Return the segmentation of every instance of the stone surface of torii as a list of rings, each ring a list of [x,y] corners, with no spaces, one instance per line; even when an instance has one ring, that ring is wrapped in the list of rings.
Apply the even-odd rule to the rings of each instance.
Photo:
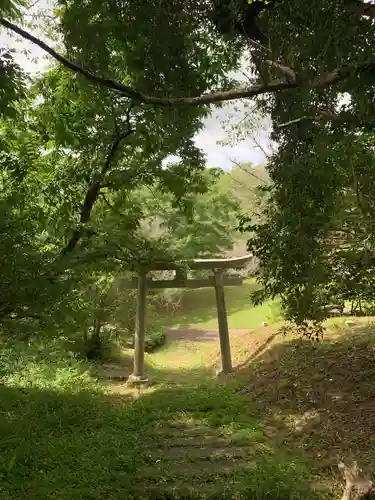
[[[138,278],[127,282],[128,288],[137,288],[137,298],[134,351],[134,366],[133,371],[127,382],[132,385],[147,385],[149,381],[144,370],[145,334],[145,321],[146,311],[147,289],[164,288],[191,288],[214,287],[216,299],[222,367],[222,373],[226,374],[232,372],[232,364],[228,325],[225,301],[224,286],[242,285],[242,278],[234,277],[227,277],[222,274],[225,269],[237,269],[245,267],[253,256],[250,254],[240,257],[220,259],[194,259],[189,261],[171,262],[156,262],[152,263],[138,272]],[[176,270],[176,278],[169,280],[154,280],[146,276],[151,271],[160,271],[162,270]],[[187,273],[189,269],[198,270],[213,270],[213,276],[203,279],[187,279]]]

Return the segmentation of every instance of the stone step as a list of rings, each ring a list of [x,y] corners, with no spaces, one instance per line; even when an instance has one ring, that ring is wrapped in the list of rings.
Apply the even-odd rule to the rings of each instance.
[[[225,444],[217,446],[218,443],[214,443],[215,446],[210,445],[196,446],[171,446],[147,453],[146,451],[146,456],[152,460],[172,458],[182,458],[182,457],[195,459],[196,458],[205,458],[211,460],[216,460],[222,458],[232,459],[237,458],[245,458],[253,455],[254,453],[251,448],[241,447],[229,447]]]
[[[205,435],[213,435],[213,428],[204,425],[200,425],[194,426],[177,422],[175,423],[171,422],[166,425],[164,425],[158,428],[158,432],[167,435],[182,435],[186,436]]]
[[[196,436],[186,436],[182,437],[178,436],[173,436],[168,439],[167,445],[171,447],[180,446],[198,447],[205,446],[214,446],[217,444],[218,447],[223,446],[229,446],[233,444],[235,440],[219,437],[221,436],[205,435]]]
[[[182,500],[190,500],[195,497],[198,490],[200,495],[200,496],[206,500],[232,500],[238,492],[234,492],[232,488],[227,486],[226,484],[219,480],[211,483],[200,483],[195,484],[192,481],[180,483],[168,483],[156,485],[140,485],[133,489],[132,492],[138,500],[169,500],[173,499]]]
[[[239,469],[254,469],[256,465],[255,461],[251,461],[242,459],[237,460],[220,459],[216,460],[195,460],[191,462],[170,462],[166,460],[161,460],[153,464],[152,469],[148,466],[140,468],[139,473],[139,477],[143,480],[150,481],[170,480],[174,481],[176,478],[187,477],[199,477],[212,475],[216,476],[221,475],[225,475]]]
[[[220,447],[243,446],[249,446],[249,440],[240,435],[238,436],[228,436],[228,437],[217,435],[187,435],[181,436],[181,434],[176,434],[169,436],[162,436],[164,446],[172,447],[179,446],[199,447],[206,446],[210,446],[220,448]]]

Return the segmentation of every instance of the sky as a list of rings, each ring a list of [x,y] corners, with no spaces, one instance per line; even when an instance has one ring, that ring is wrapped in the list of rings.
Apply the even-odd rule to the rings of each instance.
[[[204,123],[204,128],[197,136],[195,140],[197,146],[201,148],[205,153],[207,158],[207,165],[210,167],[220,167],[225,169],[229,169],[233,166],[233,162],[250,162],[255,165],[264,163],[266,158],[261,150],[254,142],[252,133],[247,140],[243,140],[235,144],[224,145],[218,144],[218,141],[224,141],[228,138],[227,127],[235,126],[242,122],[246,116],[246,109],[243,105],[238,109],[239,105],[229,104],[224,109],[214,110],[211,116],[206,119]],[[263,127],[255,134],[260,137],[258,141],[264,149],[269,150],[268,139],[265,129],[267,127]],[[223,124],[228,121],[228,125]]]
[[[196,145],[206,154],[206,163],[208,167],[218,167],[228,170],[233,166],[234,162],[250,162],[255,165],[264,163],[266,158],[263,150],[268,152],[270,148],[268,136],[269,124],[263,121],[257,128],[257,132],[253,132],[245,139],[232,141],[228,144],[219,144],[218,141],[228,141],[228,130],[239,124],[244,123],[244,119],[251,119],[248,108],[241,102],[227,104],[221,108],[213,109],[211,116],[205,119],[203,129],[195,138]],[[48,66],[50,59],[44,52],[32,43],[9,34],[4,28],[0,28],[0,46],[9,46],[17,51],[15,58],[19,65],[27,72],[34,73],[41,71]],[[39,0],[38,6],[44,8],[51,4],[51,0]],[[35,35],[43,39],[43,34],[33,31]],[[243,81],[243,76],[240,71],[236,76]]]

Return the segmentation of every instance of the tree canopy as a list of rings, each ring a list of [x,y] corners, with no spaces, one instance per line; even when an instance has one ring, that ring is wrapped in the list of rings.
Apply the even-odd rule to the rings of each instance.
[[[314,64],[313,70],[302,72],[305,68],[299,67],[297,54],[290,53],[287,61],[277,62],[277,54],[272,47],[268,53],[273,56],[262,61],[268,76],[262,84],[257,83],[241,89],[213,90],[220,83],[224,83],[226,71],[236,66],[242,53],[239,49],[248,43],[251,34],[246,33],[246,23],[255,23],[256,15],[263,14],[269,34],[268,40],[276,42],[285,32],[287,36],[282,45],[287,46],[291,39],[296,47],[296,39],[307,37],[317,50],[316,41],[326,39],[326,34],[338,46],[339,39],[336,35],[347,35],[346,28],[350,22],[354,36],[358,29],[368,35],[375,15],[373,5],[357,0],[337,0],[306,6],[299,0],[284,2],[258,2],[218,0],[212,4],[197,0],[192,0],[181,4],[177,2],[146,2],[140,1],[130,4],[126,2],[57,2],[57,13],[69,58],[62,55],[31,34],[4,18],[0,20],[2,25],[35,43],[72,71],[84,76],[90,81],[116,91],[122,95],[143,103],[164,106],[206,104],[279,92],[284,90],[305,88],[309,90],[329,88],[359,75],[369,75],[373,73],[374,61],[366,57],[368,53],[356,52],[348,45],[339,52],[346,56],[324,61],[324,72]],[[172,86],[164,85],[165,80],[171,81],[176,73],[181,77],[185,75],[198,77],[197,86],[189,86],[186,81],[171,93]],[[142,78],[135,78],[131,70],[133,64],[144,69]],[[361,47],[370,40],[359,36],[355,45]],[[147,79],[152,79],[154,95],[148,94]],[[121,66],[121,49],[127,53],[126,66]],[[148,35],[139,36],[139,27],[148,28]],[[224,48],[231,49],[224,58],[219,50]],[[7,1],[5,12],[14,12]],[[110,67],[114,53],[116,63],[115,67]],[[163,73],[163,64],[167,64],[167,73]],[[110,77],[99,76],[104,70]],[[336,67],[328,67],[328,63],[337,63]],[[120,47],[113,46],[117,37]],[[123,30],[127,28],[128,36],[124,37]],[[119,70],[121,81],[115,79]],[[155,55],[160,64],[155,66]],[[283,78],[272,78],[275,73]],[[238,31],[242,24],[244,34]],[[324,38],[319,38],[324,30]]]
[[[136,205],[130,205],[132,192],[141,185],[155,187],[162,193],[170,193],[182,210],[189,210],[189,194],[207,190],[203,156],[192,141],[210,110],[208,105],[236,99],[253,99],[258,112],[271,117],[274,141],[279,145],[266,166],[271,182],[261,218],[249,222],[242,218],[243,226],[252,231],[249,246],[261,263],[262,297],[280,295],[286,316],[301,325],[307,320],[318,322],[323,318],[321,306],[332,295],[341,295],[343,299],[372,299],[371,287],[353,287],[354,280],[367,283],[373,260],[372,199],[370,189],[372,180],[375,61],[373,56],[375,5],[357,0],[320,0],[312,4],[298,0],[263,2],[242,0],[134,1],[120,0],[56,1],[52,23],[39,25],[54,43],[47,44],[33,34],[33,26],[26,26],[25,3],[2,1],[0,25],[44,49],[57,63],[40,77],[29,82],[7,49],[0,54],[3,81],[0,102],[3,120],[4,170],[15,179],[14,190],[5,196],[20,196],[25,185],[27,211],[40,209],[49,225],[43,251],[52,252],[50,261],[61,264],[61,256],[79,251],[84,255],[111,254],[111,258],[119,259],[116,227],[109,233],[101,230],[99,221],[106,207],[116,211],[126,208],[127,241],[119,246],[129,251],[120,258],[132,263],[151,258],[144,246],[133,243],[141,216]],[[227,75],[242,68],[248,73],[246,86]],[[165,161],[173,153],[181,161],[165,166]],[[17,224],[26,218],[20,214]]]

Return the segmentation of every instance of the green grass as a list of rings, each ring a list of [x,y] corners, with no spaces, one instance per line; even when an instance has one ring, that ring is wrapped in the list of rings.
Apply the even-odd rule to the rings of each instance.
[[[277,341],[255,362],[240,369],[235,378],[217,380],[209,377],[208,367],[192,361],[194,357],[186,358],[186,367],[172,358],[182,350],[168,344],[165,351],[146,356],[156,381],[169,381],[168,386],[157,385],[136,398],[127,393],[110,393],[91,375],[93,367],[79,361],[71,354],[62,351],[57,343],[39,348],[35,344],[26,349],[21,344],[3,345],[0,356],[0,500],[47,500],[190,499],[194,500],[215,499],[293,499],[326,500],[340,496],[342,485],[337,482],[337,455],[346,459],[352,449],[361,466],[372,471],[375,466],[373,451],[375,430],[373,420],[375,335],[372,326],[364,325],[361,320],[355,330],[345,331],[341,321],[332,321],[326,340],[314,347],[309,342],[286,337]],[[187,377],[183,385],[177,377]],[[198,350],[199,344],[189,346]]]
[[[185,389],[179,388],[156,389],[135,400],[126,395],[108,395],[102,386],[90,376],[90,367],[69,356],[50,356],[51,350],[33,348],[24,353],[19,345],[3,348],[0,363],[2,382],[0,386],[0,500],[109,500],[143,498],[187,498],[203,500],[213,487],[214,491],[210,498],[305,499],[307,471],[303,465],[297,465],[293,453],[263,442],[262,433],[263,425],[252,402],[235,394],[232,389],[213,382]],[[179,431],[178,424],[187,427],[194,433],[203,428],[216,447],[221,447],[219,440],[228,436],[239,441],[242,447],[248,449],[252,457],[252,473],[241,465],[235,467],[229,475],[221,470],[221,463],[213,458],[203,459],[212,468],[202,475],[199,458],[190,459],[186,457],[178,460],[171,453],[173,441],[186,435],[186,429]],[[189,495],[173,493],[177,486],[177,492],[188,488]],[[215,494],[217,486],[224,486],[225,493]],[[184,464],[191,465],[192,471],[185,472]]]
[[[350,328],[346,327],[343,319],[330,319],[327,323],[328,329],[324,339],[315,345],[306,339],[287,337],[281,342],[275,343],[257,362],[243,368],[237,375],[237,382],[241,388],[241,393],[257,400],[262,412],[267,409],[269,433],[275,443],[300,451],[305,462],[309,464],[312,475],[334,481],[337,476],[337,457],[350,461],[354,457],[366,471],[372,472],[375,467],[375,461],[373,452],[375,431],[372,407],[375,396],[375,391],[373,382],[375,374],[375,325],[367,318],[355,318],[355,325]]]
[[[267,322],[268,324],[272,324],[280,320],[281,317],[278,310],[278,304],[270,301],[266,302],[259,306],[253,306],[250,304],[244,305],[244,308],[240,310],[233,310],[231,306],[230,298],[229,296],[228,305],[228,322],[229,328],[236,329],[248,329],[259,328],[263,322]],[[216,317],[211,319],[197,324],[194,326],[204,329],[213,329],[218,327],[217,321]]]
[[[156,311],[152,310],[149,312],[148,319],[149,324],[154,324],[166,326],[185,327],[194,327],[204,329],[215,329],[218,327],[217,322],[217,315],[215,293],[214,288],[203,288],[194,290],[188,289],[184,291],[180,309],[175,312],[166,311],[161,308]],[[247,279],[242,286],[226,287],[225,290],[226,304],[229,327],[233,329],[246,329],[259,328],[264,320],[270,324],[280,320],[280,310],[277,302],[267,302],[259,306],[253,307],[250,301],[250,293],[258,287],[253,279]]]

